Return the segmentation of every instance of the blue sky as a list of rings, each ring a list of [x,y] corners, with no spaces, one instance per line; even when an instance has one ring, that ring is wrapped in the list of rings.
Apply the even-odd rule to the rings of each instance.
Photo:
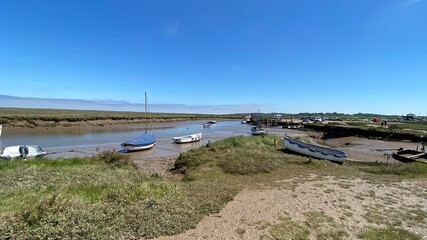
[[[114,1],[100,0],[46,1],[2,0],[0,4],[0,95],[20,97],[0,101],[0,107],[41,107],[39,99],[49,106],[61,108],[60,101],[71,100],[63,108],[97,108],[89,103],[114,104],[118,102],[128,106],[126,110],[138,110],[144,99],[143,93],[147,91],[152,111],[223,113],[260,111],[293,113],[304,112],[342,112],[346,113],[371,112],[386,114],[427,113],[427,0],[280,0],[252,1],[244,0],[226,1],[220,0],[168,1],[160,0]]]

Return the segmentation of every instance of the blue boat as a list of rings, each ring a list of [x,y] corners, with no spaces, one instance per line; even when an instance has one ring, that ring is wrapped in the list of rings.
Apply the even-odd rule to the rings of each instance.
[[[155,144],[156,143],[156,139],[153,135],[146,132],[134,140],[133,140],[122,143],[121,146],[129,151],[135,151],[144,150],[152,148]]]
[[[121,146],[127,150],[128,151],[135,151],[144,150],[152,148],[155,144],[156,143],[156,139],[154,135],[152,134],[147,133],[147,96],[145,92],[145,133],[133,140],[122,143]]]

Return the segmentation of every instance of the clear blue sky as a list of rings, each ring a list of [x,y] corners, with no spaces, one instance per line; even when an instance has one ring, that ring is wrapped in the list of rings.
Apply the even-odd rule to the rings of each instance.
[[[342,112],[346,113],[371,112],[386,114],[427,113],[427,0],[268,0],[262,1],[248,0],[136,1],[79,0],[47,1],[1,0],[0,8],[0,95],[37,98],[82,100],[104,102],[143,103],[143,92],[148,92],[150,103],[168,106],[173,112],[175,104],[182,106],[174,110],[193,112],[207,111],[212,113],[257,111],[268,112]],[[10,101],[0,101],[0,106],[11,106]],[[29,101],[27,107],[36,107],[36,101]],[[77,103],[76,108],[85,108]]]

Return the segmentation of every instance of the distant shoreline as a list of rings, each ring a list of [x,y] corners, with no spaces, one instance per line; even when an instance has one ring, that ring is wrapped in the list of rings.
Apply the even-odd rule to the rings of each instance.
[[[101,127],[120,125],[126,125],[126,129],[131,125],[135,125],[140,126],[146,122],[146,114],[139,112],[128,112],[106,111],[74,110],[48,109],[36,109],[4,108],[0,108],[0,124],[6,129],[13,129],[62,128],[70,128]],[[148,117],[152,119],[153,124],[159,124],[184,121],[211,119],[243,119],[243,114],[222,115],[208,114],[166,113],[149,113]]]

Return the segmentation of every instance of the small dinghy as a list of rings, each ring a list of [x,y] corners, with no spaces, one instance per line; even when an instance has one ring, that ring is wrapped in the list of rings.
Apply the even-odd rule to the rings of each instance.
[[[291,150],[291,151],[312,157],[319,159],[323,159],[341,163],[344,162],[347,157],[347,155],[345,152],[329,148],[302,142],[296,140],[288,137],[283,137],[284,145],[285,149]]]
[[[202,137],[202,133],[195,133],[197,134],[186,135],[188,136],[173,137],[173,142],[176,143],[189,143],[193,142],[200,141]]]
[[[7,159],[18,158],[20,157],[24,159],[29,158],[45,156],[47,154],[41,147],[34,145],[19,145],[15,146],[11,146],[4,148],[2,152],[1,153],[0,157],[3,158]]]
[[[427,153],[425,152],[409,149],[400,149],[399,151],[393,152],[392,157],[400,161],[405,162],[413,162],[415,161],[427,163]]]
[[[267,131],[260,127],[256,126],[252,126],[251,129],[252,134],[255,135],[266,135],[267,133]]]

